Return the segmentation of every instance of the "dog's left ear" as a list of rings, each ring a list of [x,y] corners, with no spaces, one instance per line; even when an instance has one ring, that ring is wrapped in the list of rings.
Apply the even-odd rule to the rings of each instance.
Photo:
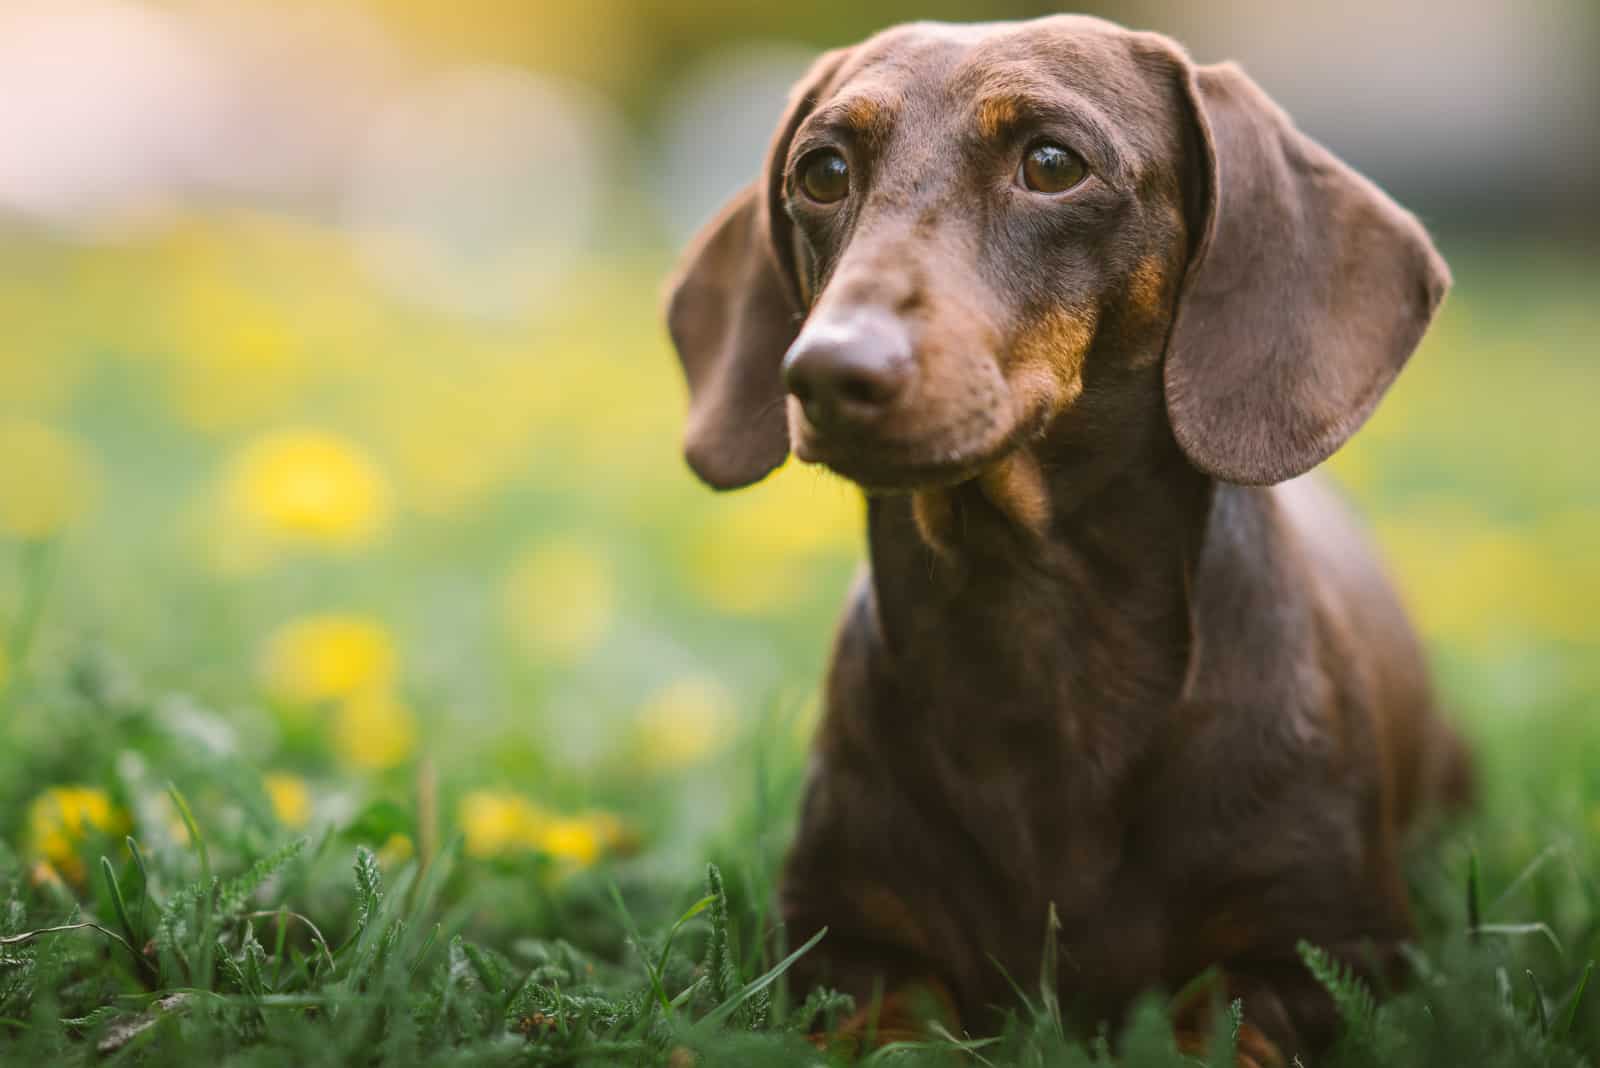
[[[666,320],[689,386],[690,404],[684,445],[687,462],[701,479],[717,489],[733,489],[756,482],[783,462],[790,450],[781,374],[782,357],[799,332],[804,312],[795,269],[792,226],[783,208],[784,169],[792,137],[850,51],[837,50],[821,56],[794,89],[769,149],[762,176],[743,189],[696,235],[667,284]]]
[[[1449,273],[1418,221],[1376,187],[1304,135],[1243,71],[1231,64],[1196,68],[1184,58],[1180,68],[1195,133],[1187,180],[1192,184],[1192,231],[1198,235],[1169,338],[1165,370],[1166,405],[1176,440],[1195,467],[1225,482],[1271,484],[1301,474],[1327,458],[1366,420],[1419,341],[1450,282]]]

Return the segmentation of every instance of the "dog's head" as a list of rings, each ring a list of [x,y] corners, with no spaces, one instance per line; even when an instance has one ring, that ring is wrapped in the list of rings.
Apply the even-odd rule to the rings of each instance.
[[[1236,66],[1198,67],[1171,41],[1088,18],[1058,17],[1020,24],[903,26],[820,58],[794,90],[759,179],[737,196],[692,244],[669,288],[668,322],[692,392],[686,447],[690,466],[710,484],[725,489],[758,480],[793,450],[872,489],[912,489],[966,480],[1029,440],[1058,431],[1113,443],[1117,423],[1137,410],[1162,412],[1189,462],[1212,477],[1245,484],[1282,481],[1323,461],[1365,420],[1418,341],[1448,284],[1448,274],[1415,218],[1300,132]]]

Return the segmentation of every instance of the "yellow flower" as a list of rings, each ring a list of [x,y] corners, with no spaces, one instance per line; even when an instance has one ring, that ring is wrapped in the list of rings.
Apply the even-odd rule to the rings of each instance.
[[[480,790],[464,796],[458,812],[468,854],[482,859],[514,852],[542,852],[569,868],[592,866],[605,852],[626,848],[632,837],[616,815],[592,810],[574,815],[558,815],[524,797],[506,791]]]
[[[730,694],[715,679],[690,676],[673,681],[651,696],[640,709],[636,722],[638,760],[644,767],[654,770],[670,770],[693,764],[708,756],[724,739],[734,716],[734,706]]]
[[[529,848],[551,817],[547,811],[522,796],[501,791],[477,790],[467,794],[461,801],[458,816],[465,838],[465,847],[468,854],[477,857],[491,857],[515,850]]]
[[[592,821],[579,817],[575,818],[561,818],[551,821],[537,838],[536,847],[558,861],[584,867],[590,866],[598,859],[603,847],[601,828]]]
[[[710,525],[691,545],[686,568],[707,601],[726,612],[744,615],[761,614],[781,607],[803,592],[813,577],[807,565],[823,557],[845,557],[858,553],[864,538],[865,525],[860,492],[836,477],[812,469],[789,466],[743,493],[711,503]]]
[[[415,851],[412,839],[406,834],[396,832],[391,834],[377,850],[378,861],[385,867],[394,867],[411,859]]]
[[[224,478],[223,498],[230,515],[249,534],[265,535],[287,541],[337,547],[354,547],[370,543],[387,524],[391,497],[386,479],[374,462],[352,443],[330,434],[306,428],[271,433],[248,446],[233,460]]]
[[[529,654],[573,661],[596,646],[609,628],[614,614],[615,582],[609,563],[590,549],[574,541],[550,542],[524,555],[513,568],[507,580],[503,596],[503,612],[510,633]]]
[[[91,501],[94,480],[90,461],[83,447],[65,434],[34,421],[0,422],[0,533],[23,539],[44,539],[56,534],[86,511]]]
[[[346,698],[359,692],[386,689],[396,673],[397,656],[391,635],[376,619],[358,615],[328,614],[302,618],[282,626],[268,638],[259,663],[265,685],[272,694],[286,701],[308,703]]]
[[[286,828],[297,829],[306,826],[310,820],[312,809],[312,799],[309,787],[302,778],[287,772],[272,772],[263,776],[263,783],[276,817]]]
[[[566,870],[593,866],[604,854],[627,850],[633,843],[632,834],[614,814],[598,811],[586,811],[575,815],[553,817],[535,829],[527,845],[556,861]]]
[[[125,832],[129,826],[125,815],[114,807],[109,797],[102,789],[79,785],[63,785],[49,788],[31,803],[27,815],[28,843],[33,854],[76,883],[84,877],[84,867],[76,852],[78,845],[91,833],[115,834]]]
[[[259,309],[238,306],[210,313],[208,321],[192,325],[191,335],[182,339],[174,361],[172,402],[182,422],[198,430],[213,432],[239,426],[283,407],[308,371],[306,354],[287,324]]]
[[[59,298],[52,302],[52,286],[61,284],[40,280],[24,284],[13,274],[0,289],[0,323],[7,324],[0,340],[0,409],[37,417],[40,413],[56,411],[69,399],[83,373],[87,346],[78,344],[81,339],[72,335],[74,329],[49,310],[60,306]]]
[[[362,691],[343,700],[334,711],[333,740],[336,750],[347,763],[364,770],[379,771],[394,767],[409,758],[416,748],[416,725],[411,712],[386,690]]]

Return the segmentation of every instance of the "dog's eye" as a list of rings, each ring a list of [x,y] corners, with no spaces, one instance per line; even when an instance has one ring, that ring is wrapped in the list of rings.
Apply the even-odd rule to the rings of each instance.
[[[849,191],[849,170],[847,162],[841,154],[831,149],[824,149],[812,153],[802,160],[799,170],[799,184],[804,193],[812,200],[822,203],[832,203],[843,199]]]
[[[1049,194],[1063,192],[1079,184],[1088,174],[1087,166],[1080,156],[1068,148],[1052,142],[1039,142],[1029,148],[1019,167],[1018,180],[1030,191]]]

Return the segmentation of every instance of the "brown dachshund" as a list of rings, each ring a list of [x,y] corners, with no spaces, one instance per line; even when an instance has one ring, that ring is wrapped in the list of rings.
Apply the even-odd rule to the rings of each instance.
[[[1450,276],[1416,219],[1306,136],[1235,65],[1197,66],[1172,40],[1088,18],[1058,17],[1017,24],[903,26],[821,57],[793,92],[760,177],[705,228],[670,285],[669,326],[690,385],[687,460],[715,488],[749,485],[796,452],[865,488],[871,562],[843,614],[797,838],[784,873],[780,907],[793,945],[825,925],[830,933],[797,971],[876,1005],[885,1029],[919,988],[970,1030],[995,1025],[1017,981],[1039,976],[1051,906],[1059,916],[1060,998],[1086,1024],[1117,1019],[1141,990],[1178,990],[1213,967],[1218,990],[1177,1010],[1180,1044],[1203,1049],[1213,996],[1245,1001],[1242,1062],[1266,1065],[1324,1046],[1336,1027],[1333,1006],[1296,957],[1300,939],[1325,947],[1367,974],[1387,972],[1412,929],[1399,855],[1407,830],[1470,793],[1469,756],[1435,712],[1423,653],[1390,584],[1336,497],[1307,473],[1360,427],[1421,339]]]

